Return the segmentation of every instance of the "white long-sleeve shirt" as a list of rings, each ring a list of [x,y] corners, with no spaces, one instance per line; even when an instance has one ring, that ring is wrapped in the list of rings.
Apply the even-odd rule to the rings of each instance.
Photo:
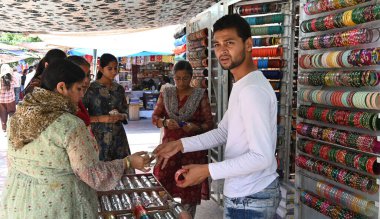
[[[217,128],[203,134],[191,137],[181,139],[184,149],[184,153],[189,152],[209,149],[226,143],[225,150],[225,161],[209,164],[209,169],[212,179],[216,180],[221,179],[225,179],[224,188],[224,195],[230,198],[241,197],[254,194],[266,188],[278,175],[276,172],[277,165],[275,157],[275,153],[277,134],[277,100],[273,89],[268,81],[264,76],[261,71],[253,71],[236,82],[233,86],[229,100],[228,109],[222,119]]]

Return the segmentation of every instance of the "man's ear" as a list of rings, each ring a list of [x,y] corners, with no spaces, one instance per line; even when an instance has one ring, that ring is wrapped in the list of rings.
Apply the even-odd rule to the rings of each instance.
[[[64,82],[59,82],[56,87],[57,92],[61,94],[64,94],[66,90],[66,86]]]
[[[253,42],[251,37],[250,37],[246,39],[245,43],[246,51],[247,51],[251,52],[252,50]]]

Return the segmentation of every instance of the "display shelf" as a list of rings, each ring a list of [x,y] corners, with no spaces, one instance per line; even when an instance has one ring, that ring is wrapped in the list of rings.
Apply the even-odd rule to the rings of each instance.
[[[307,74],[311,74],[315,72],[353,72],[359,70],[373,70],[379,72],[379,62],[370,65],[351,66],[338,64],[341,66],[321,64],[322,60],[330,63],[334,61],[334,57],[330,55],[327,61],[327,53],[343,54],[346,51],[352,50],[358,52],[359,56],[363,53],[363,49],[380,47],[378,41],[368,41],[358,44],[354,43],[357,38],[352,38],[342,47],[336,46],[332,43],[321,47],[323,41],[319,45],[314,44],[308,48],[303,44],[300,46],[305,40],[316,39],[322,39],[325,35],[332,36],[345,31],[352,31],[345,35],[352,37],[353,31],[359,28],[380,28],[380,20],[369,20],[365,23],[355,24],[354,20],[368,15],[368,13],[358,13],[360,8],[378,4],[380,2],[374,0],[363,3],[357,5],[311,15],[307,15],[304,10],[305,0],[301,0],[300,27],[305,29],[305,22],[310,20],[325,17],[336,19],[336,14],[341,13],[345,13],[346,17],[343,23],[344,27],[338,28],[333,28],[329,27],[324,29],[319,26],[313,26],[313,30],[319,30],[321,31],[305,32],[300,31],[299,37],[300,41],[298,50],[299,54],[299,71],[298,78],[299,80]],[[296,218],[327,218],[324,214],[323,216],[314,208],[307,207],[300,201],[301,191],[306,190],[316,194],[316,182],[323,180],[354,195],[357,195],[368,200],[374,201],[376,208],[374,215],[363,215],[367,212],[359,212],[363,217],[376,218],[380,218],[378,206],[379,200],[379,192],[371,194],[359,190],[345,184],[328,179],[324,176],[308,171],[296,165],[296,181],[297,193],[296,204],[297,206],[295,214]],[[313,103],[307,98],[303,101],[303,97],[305,89],[317,90],[319,93],[330,97],[333,91],[335,98],[338,91],[352,92],[379,92],[379,86],[362,86],[358,87],[346,86],[315,86],[298,82],[297,87],[298,87],[297,107],[303,105],[320,107],[331,110],[342,110],[353,113],[364,112],[379,113],[380,109],[375,108],[369,109],[358,109],[365,108],[364,104],[358,105],[358,101],[363,101],[368,99],[366,95],[356,96],[356,104],[345,104],[348,99],[342,98],[343,93],[338,99],[331,99],[326,101],[319,99],[313,99]],[[326,134],[323,139],[316,133],[313,134],[314,137],[301,135],[297,131],[297,143],[306,140],[330,146],[323,148],[330,151],[336,150],[349,153],[360,154],[360,156],[373,156],[377,157],[375,162],[379,163],[380,154],[369,151],[361,146],[357,147],[348,146],[344,140],[343,136],[335,142],[326,141]],[[310,119],[312,114],[308,114],[307,118],[302,118],[297,115],[297,122],[300,123],[304,122],[327,130],[333,130],[327,133],[357,133],[372,137],[380,135],[379,131],[356,126],[358,125],[357,121],[355,126],[345,126],[346,122],[340,121],[336,124]],[[375,178],[375,182],[379,185],[379,176],[370,173],[366,171],[343,164],[341,160],[336,162],[333,158],[327,160],[315,155],[319,152],[306,153],[297,147],[297,156],[305,156],[338,167],[342,170],[350,171],[354,174],[358,174]],[[313,58],[312,68],[305,68],[305,61],[302,59],[306,54]],[[341,207],[339,211],[350,206],[349,202],[335,203]],[[348,62],[343,56],[335,56],[337,62],[342,63],[343,61]],[[326,198],[327,201],[333,201],[331,197],[325,197],[320,193],[320,198]],[[349,134],[354,139],[359,135]],[[355,139],[355,144],[359,144],[359,140]],[[322,25],[328,25],[328,23],[318,23]],[[322,148],[312,146],[317,150]],[[345,154],[343,159],[349,159]],[[326,68],[326,66],[330,67],[334,66],[336,68]],[[346,183],[351,181],[347,178]],[[356,11],[353,14],[350,10]],[[346,177],[353,177],[350,174]],[[351,13],[351,17],[346,16]],[[354,61],[354,57],[349,58]],[[339,23],[333,23],[334,26]],[[349,21],[353,22],[348,25]],[[318,60],[314,57],[318,56]],[[354,1],[349,1],[353,4]]]
[[[278,70],[282,71],[282,76],[274,83],[272,78],[268,78],[278,96],[281,107],[279,107],[278,114],[283,117],[279,124],[285,131],[280,144],[277,144],[277,154],[280,160],[278,173],[286,182],[289,178],[289,163],[288,158],[290,155],[290,131],[291,127],[289,118],[290,106],[285,103],[291,102],[291,92],[293,83],[290,83],[292,68],[293,58],[294,60],[292,47],[294,36],[292,35],[293,17],[292,11],[294,6],[293,1],[241,1],[234,4],[231,11],[242,13],[243,17],[250,23],[253,41],[259,46],[254,45],[252,59],[260,70]],[[262,28],[273,28],[271,27],[280,28],[282,33],[269,33],[261,32]],[[275,49],[280,47],[282,51],[277,49],[276,52],[282,52],[277,54],[273,54],[269,57],[263,52]],[[268,37],[273,37],[278,40],[274,44],[274,41],[266,43],[265,39],[274,39]],[[269,64],[264,64],[265,60],[273,60],[277,63]],[[262,53],[262,55],[255,54],[255,51]]]
[[[202,49],[206,49],[207,51],[205,59],[207,59],[207,63],[204,63],[204,66],[194,67],[194,72],[198,72],[202,69],[207,69],[207,74],[203,75],[196,73],[193,77],[195,85],[203,84],[203,88],[207,90],[211,108],[211,112],[214,118],[216,124],[220,122],[227,108],[228,100],[228,91],[229,85],[226,78],[228,75],[220,66],[212,48],[212,25],[221,17],[226,13],[223,6],[223,2],[220,2],[211,7],[207,12],[203,13],[188,21],[186,25],[187,35],[187,45],[188,45],[186,53],[193,52],[202,51]],[[223,183],[213,183],[210,187],[211,198],[221,206],[223,203]],[[209,150],[208,155],[210,163],[223,161],[223,154],[224,146],[220,146]],[[201,30],[206,29],[203,36],[197,38],[202,38],[203,42],[195,48],[192,47],[198,40],[191,37],[189,39],[189,35]],[[200,60],[196,59],[191,60],[187,57],[186,57],[192,64],[193,60]],[[194,56],[198,57],[199,53]],[[205,39],[207,36],[207,42]]]

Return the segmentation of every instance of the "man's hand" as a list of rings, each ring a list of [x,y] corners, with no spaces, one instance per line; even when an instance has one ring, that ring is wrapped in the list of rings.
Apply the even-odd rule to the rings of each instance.
[[[183,169],[187,169],[189,171],[188,172],[183,174],[184,178],[185,178],[182,184],[177,184],[178,187],[184,188],[190,186],[196,185],[201,183],[210,175],[208,167],[208,164],[190,164],[192,165],[187,165],[182,167]]]
[[[157,160],[157,161],[156,165],[160,165],[162,163],[161,169],[163,169],[166,165],[168,161],[168,159],[180,151],[184,150],[183,149],[183,146],[181,141],[179,140],[175,140],[177,141],[174,141],[158,145],[154,151],[153,150],[153,155],[154,153]]]

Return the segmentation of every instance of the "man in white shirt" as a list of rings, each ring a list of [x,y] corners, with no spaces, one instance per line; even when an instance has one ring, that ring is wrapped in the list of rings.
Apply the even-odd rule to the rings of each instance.
[[[277,100],[273,89],[261,71],[258,71],[251,58],[252,42],[249,24],[237,14],[222,16],[214,25],[214,34],[213,38],[216,57],[223,69],[228,70],[233,74],[235,81],[230,95],[228,109],[217,128],[203,134],[159,145],[154,152],[158,160],[157,163],[164,168],[168,158],[180,151],[184,153],[189,152],[208,149],[225,144],[225,160],[221,162],[199,165],[189,165],[182,167],[188,171],[184,176],[184,182],[176,186],[185,187],[200,183],[209,176],[214,180],[225,179],[224,190],[224,218],[255,218],[272,219],[279,204],[280,194],[275,153],[277,133]]]

